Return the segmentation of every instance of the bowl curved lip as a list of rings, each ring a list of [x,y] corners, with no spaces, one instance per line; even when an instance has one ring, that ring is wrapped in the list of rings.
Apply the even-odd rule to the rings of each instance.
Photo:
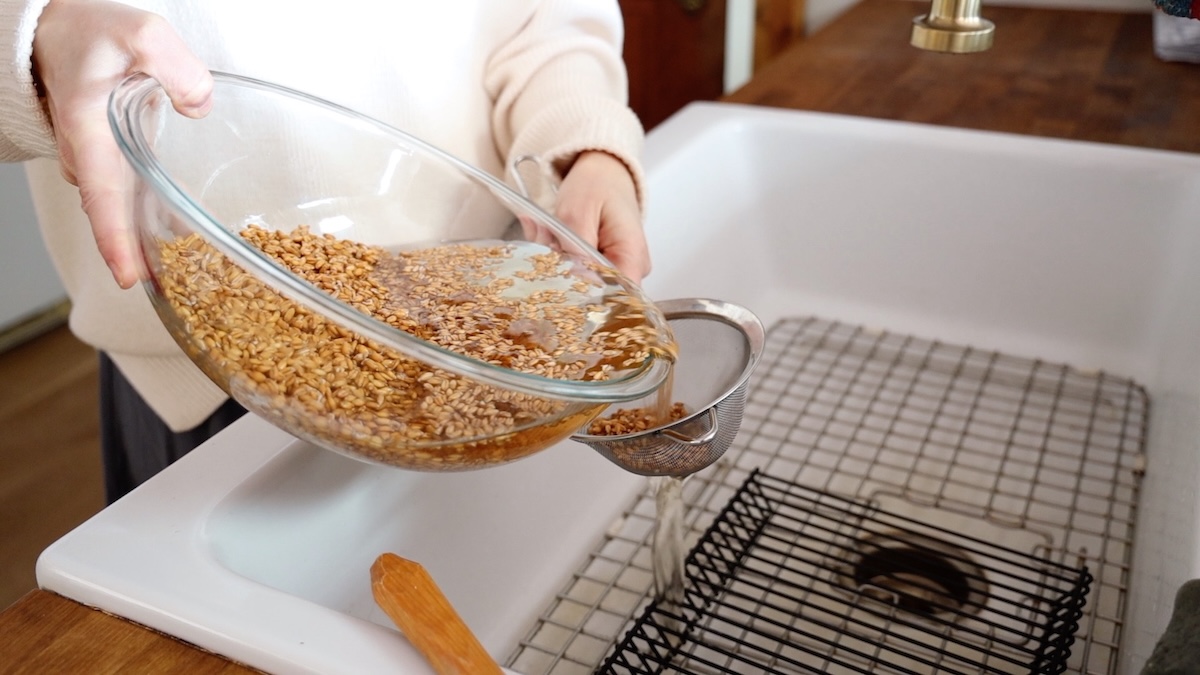
[[[240,265],[266,277],[274,288],[307,308],[335,319],[342,325],[405,354],[439,367],[492,385],[532,395],[579,402],[621,402],[644,397],[664,382],[671,367],[669,360],[653,356],[621,378],[609,380],[563,380],[502,368],[452,351],[395,328],[333,299],[295,274],[274,263],[216,219],[180,185],[175,182],[155,154],[135,112],[162,86],[151,77],[140,72],[127,77],[110,94],[107,109],[108,122],[117,145],[133,169],[173,210],[199,230],[212,245]],[[210,71],[216,83],[256,89],[312,105],[391,137],[454,167],[493,192],[499,198],[517,203],[555,225],[558,234],[600,264],[616,269],[610,261],[536,204],[522,196],[494,176],[417,137],[355,110],[288,87],[241,75],[214,70]],[[626,290],[645,297],[639,286],[619,275]],[[657,311],[655,305],[647,300],[649,311]]]

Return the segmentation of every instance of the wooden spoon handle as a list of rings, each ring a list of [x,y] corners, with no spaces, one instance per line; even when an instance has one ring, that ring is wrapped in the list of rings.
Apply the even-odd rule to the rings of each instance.
[[[380,555],[371,568],[372,590],[375,601],[392,620],[406,637],[425,657],[439,675],[499,675],[503,672],[465,624],[422,565],[391,553]]]

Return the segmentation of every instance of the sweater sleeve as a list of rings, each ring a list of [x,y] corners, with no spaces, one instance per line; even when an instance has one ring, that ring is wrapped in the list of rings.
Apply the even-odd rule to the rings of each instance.
[[[645,134],[639,119],[628,106],[627,72],[622,58],[623,24],[617,0],[543,0],[537,4],[518,34],[492,56],[484,82],[495,103],[493,125],[499,154],[509,160],[533,153],[561,172],[584,150],[603,150],[622,160],[631,171],[641,201],[645,198],[645,180],[640,158]]]
[[[22,161],[39,157],[55,157],[57,153],[48,116],[37,94],[32,73],[33,40],[38,19],[49,0],[0,0],[0,74],[0,161]]]

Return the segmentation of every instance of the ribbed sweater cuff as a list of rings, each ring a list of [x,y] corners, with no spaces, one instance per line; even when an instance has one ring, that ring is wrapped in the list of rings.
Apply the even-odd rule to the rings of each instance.
[[[0,74],[0,161],[21,161],[38,157],[55,157],[56,151],[51,126],[45,110],[35,88],[32,71],[33,40],[39,17],[49,0],[29,0],[25,2],[0,2],[0,54],[3,70]]]
[[[613,99],[599,96],[595,97],[575,97],[547,107],[538,113],[523,129],[514,141],[511,156],[515,158],[530,154],[536,154],[549,165],[558,166],[572,162],[581,152],[592,150],[604,151],[620,159],[628,168],[634,180],[640,204],[645,213],[645,176],[640,159],[644,143],[644,131],[638,118],[627,106]]]

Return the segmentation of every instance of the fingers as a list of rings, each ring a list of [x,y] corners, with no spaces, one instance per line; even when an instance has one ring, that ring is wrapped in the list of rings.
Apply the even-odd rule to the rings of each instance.
[[[555,215],[574,232],[600,252],[623,273],[638,284],[650,272],[651,264],[650,253],[636,207],[620,201],[603,201],[598,196],[574,198],[571,192],[561,196]]]
[[[132,176],[114,140],[107,119],[108,96],[126,76],[140,71],[158,80],[177,111],[191,117],[202,117],[211,109],[213,81],[208,70],[163,18],[119,3],[90,0],[57,0],[48,4],[39,21],[34,48],[59,149],[62,175],[79,188],[82,207],[91,223],[97,247],[121,287],[127,288],[135,284],[141,273],[127,207]]]
[[[603,203],[599,198],[588,195],[579,195],[569,189],[565,189],[559,194],[554,213],[555,217],[593,248],[599,249],[600,244],[599,237],[603,207]]]
[[[632,179],[624,164],[610,155],[592,152],[583,154],[571,168],[560,187],[555,215],[574,232],[599,251],[623,273],[637,283],[650,273],[651,258],[641,221],[640,209]]]
[[[637,236],[630,236],[616,239],[611,245],[606,246],[602,244],[600,250],[613,264],[634,282],[640,284],[651,271],[651,257],[644,237],[639,226]]]
[[[112,137],[105,115],[93,115],[79,123],[75,167],[83,208],[93,225],[93,233],[99,250],[120,286],[128,289],[143,274],[136,257],[136,234],[129,220],[128,196],[132,188],[132,176]],[[190,50],[169,24],[158,15],[142,15],[138,29],[130,33],[127,47],[132,59],[127,73],[142,72],[158,81],[177,112],[189,117],[201,118],[212,108],[213,79],[209,70]]]
[[[129,288],[137,282],[142,273],[135,256],[136,240],[129,216],[128,197],[132,189],[131,174],[113,139],[106,120],[97,116],[82,116],[72,123],[73,136],[69,145],[76,185],[79,189],[82,208],[89,218],[98,249],[120,287]]]

